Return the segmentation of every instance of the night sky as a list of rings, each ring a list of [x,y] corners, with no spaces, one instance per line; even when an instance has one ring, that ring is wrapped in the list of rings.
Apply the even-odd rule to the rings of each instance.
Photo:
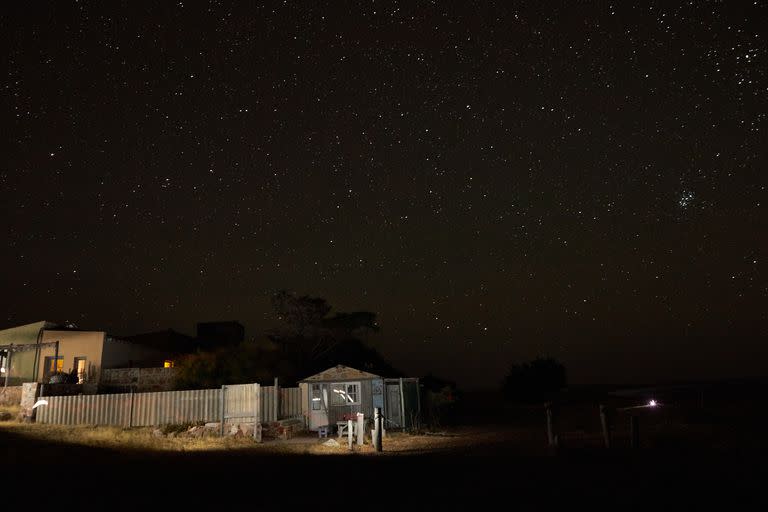
[[[3,16],[5,137],[0,182],[1,283],[0,328],[45,319],[123,334],[170,328],[191,334],[197,321],[240,320],[250,338],[277,324],[268,299],[278,288],[326,298],[336,311],[376,311],[382,331],[371,339],[385,356],[416,376],[432,371],[470,386],[497,383],[507,363],[543,354],[564,360],[573,382],[634,381],[764,374],[768,357],[768,285],[765,274],[768,225],[765,170],[768,159],[768,1],[749,2],[529,2],[286,2],[264,5],[211,2],[14,2]]]

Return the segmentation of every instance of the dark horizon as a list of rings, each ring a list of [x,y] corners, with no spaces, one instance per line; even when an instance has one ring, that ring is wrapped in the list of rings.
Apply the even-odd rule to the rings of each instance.
[[[579,353],[579,340],[572,341],[570,346],[556,340],[537,340],[534,350],[527,350],[510,343],[487,341],[480,351],[470,344],[445,339],[441,347],[448,357],[434,359],[432,343],[413,346],[403,339],[400,343],[392,343],[384,332],[369,335],[367,344],[377,349],[384,358],[398,369],[411,376],[422,377],[429,375],[455,382],[461,390],[498,390],[510,364],[522,363],[538,357],[553,357],[565,364],[568,375],[568,384],[576,386],[637,386],[691,382],[723,381],[768,378],[765,368],[765,349],[756,338],[738,338],[722,336],[701,336],[684,338],[630,336],[595,339],[589,339],[593,350]],[[77,328],[85,330],[103,330],[111,335],[123,337],[170,329],[191,337],[195,336],[195,323],[191,327],[161,326],[133,330],[108,328],[103,325],[74,323]],[[236,318],[219,318],[202,321],[238,321],[246,326],[245,341],[266,340],[267,330],[256,331]],[[729,345],[729,351],[722,351],[723,345]],[[482,372],[476,372],[479,365],[484,365]],[[0,330],[16,326],[2,325]],[[685,354],[696,354],[693,358]]]
[[[753,375],[768,358],[768,288],[763,269],[768,227],[765,205],[768,54],[763,25],[768,9],[764,2],[669,5],[650,2],[617,5],[484,3],[395,5],[90,4],[55,2],[11,5],[3,21],[8,60],[5,103],[12,115],[8,150],[0,172],[0,230],[5,236],[0,324],[10,327],[47,318],[125,334],[171,328],[187,333],[199,321],[237,319],[253,334],[275,326],[268,297],[279,289],[327,299],[335,311],[375,311],[382,331],[370,340],[396,367],[487,386],[510,363],[547,354],[564,361],[574,382]]]

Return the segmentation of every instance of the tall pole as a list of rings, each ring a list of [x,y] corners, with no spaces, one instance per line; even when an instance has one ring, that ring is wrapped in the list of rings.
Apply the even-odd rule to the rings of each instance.
[[[417,407],[417,416],[418,428],[421,429],[421,401],[420,399],[421,391],[420,383],[417,377],[416,381]]]
[[[273,405],[274,421],[279,421],[279,382],[278,377],[274,377],[274,385],[273,390],[274,394],[273,396],[274,398]]]
[[[59,340],[55,340],[55,355],[53,364],[54,368],[53,369],[53,373],[56,373],[58,370],[58,366],[59,346]]]
[[[405,409],[404,398],[403,379],[402,376],[399,380],[400,401],[401,417],[402,427],[405,432],[406,424]]]
[[[225,395],[226,385],[222,385],[220,392],[220,437],[224,437],[225,421]]]
[[[609,420],[608,416],[608,412],[606,408],[602,403],[599,407],[601,424],[603,435],[605,448],[610,448],[611,443],[610,428]]]
[[[555,444],[554,437],[553,416],[551,404],[547,403],[545,406],[546,416],[546,420],[547,434],[548,444],[551,449]]]
[[[11,344],[7,352],[6,364],[5,373],[4,385],[4,389],[7,388],[11,369],[11,364],[10,366],[13,349],[13,344]]]
[[[381,408],[374,408],[374,445],[375,451],[380,452],[382,451],[382,425]]]
[[[129,421],[128,427],[130,428],[132,427],[132,423],[134,408],[134,390],[131,386],[130,399]]]

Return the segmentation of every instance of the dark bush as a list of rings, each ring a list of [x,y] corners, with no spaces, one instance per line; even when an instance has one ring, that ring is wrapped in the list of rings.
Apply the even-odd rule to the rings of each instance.
[[[566,385],[566,369],[562,364],[553,358],[537,358],[531,361],[512,365],[509,372],[505,378],[503,386],[503,391],[506,398],[513,401],[534,402],[551,399],[561,391]]]

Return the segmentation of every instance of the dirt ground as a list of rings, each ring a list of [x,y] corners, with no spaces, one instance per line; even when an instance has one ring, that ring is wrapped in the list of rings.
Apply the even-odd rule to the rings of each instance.
[[[413,435],[390,432],[384,442],[384,452],[377,454],[367,445],[349,452],[343,438],[339,447],[327,447],[315,436],[296,437],[288,441],[269,441],[259,445],[246,438],[178,439],[154,438],[150,429],[131,429],[34,425],[7,422],[0,424],[0,458],[6,502],[34,507],[62,505],[62,499],[82,493],[89,502],[115,510],[167,508],[247,506],[255,510],[292,509],[309,506],[398,510],[479,509],[488,506],[526,510],[547,510],[587,506],[591,509],[652,510],[688,510],[696,508],[765,509],[768,504],[764,491],[765,475],[763,453],[746,454],[700,447],[696,450],[675,450],[653,443],[650,431],[642,450],[618,447],[605,451],[586,434],[571,431],[570,444],[555,455],[547,450],[543,429],[505,425],[444,428],[438,435]]]
[[[474,406],[458,412],[452,424],[416,434],[388,432],[382,453],[375,453],[369,443],[350,452],[343,437],[335,447],[312,435],[255,444],[251,438],[157,438],[149,428],[68,427],[0,421],[0,510],[18,504],[35,510],[49,506],[66,507],[77,504],[111,510],[225,509],[237,504],[254,510],[285,510],[325,508],[392,510],[480,510],[484,508],[523,510],[768,510],[766,457],[768,450],[763,388],[728,389],[719,394],[709,393],[705,400],[671,396],[663,399],[663,407],[614,412],[611,449],[604,448],[596,397],[573,397],[559,406],[555,417],[560,449],[549,450],[542,406],[508,406],[491,397],[463,402]],[[630,449],[629,415],[639,415],[641,447]]]

